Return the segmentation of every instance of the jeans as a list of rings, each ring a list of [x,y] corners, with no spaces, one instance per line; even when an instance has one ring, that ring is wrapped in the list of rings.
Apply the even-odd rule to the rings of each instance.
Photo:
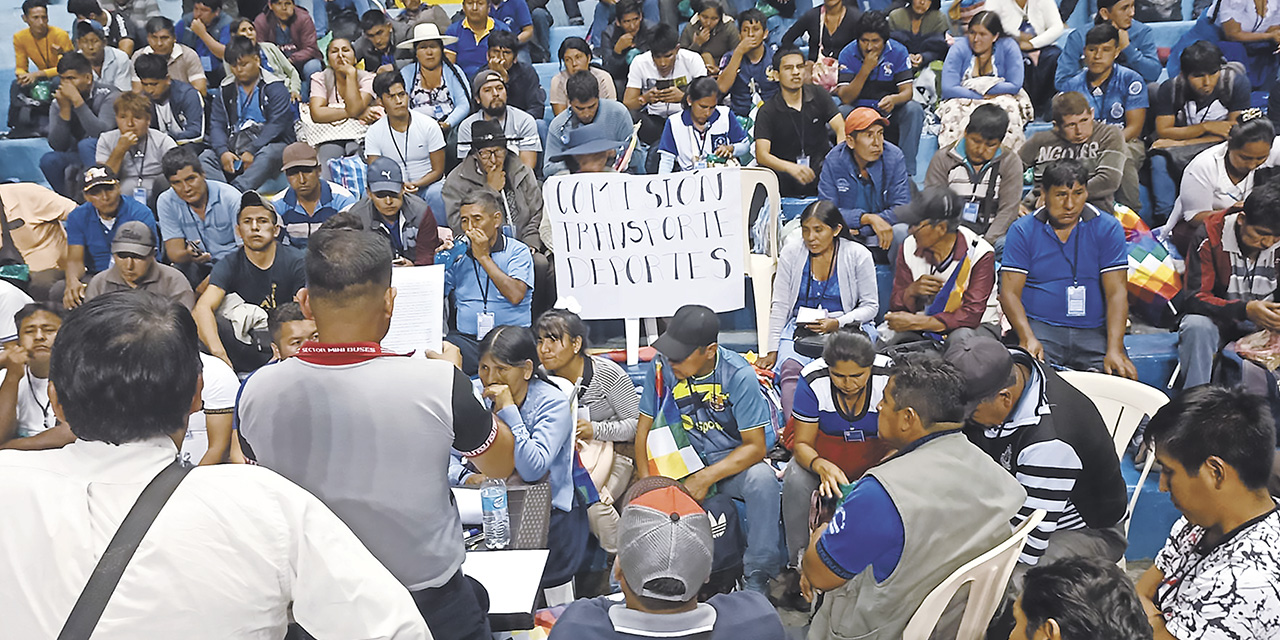
[[[919,150],[919,145],[923,130],[924,114],[923,106],[915,100],[910,100],[895,109],[889,116],[891,133],[896,135],[895,142],[904,154],[907,172],[910,177],[916,176],[917,157]]]
[[[745,470],[718,483],[719,492],[745,503],[747,526],[747,546],[743,557],[744,576],[749,577],[758,572],[762,572],[770,578],[779,573],[782,564],[778,557],[780,553],[780,533],[779,524],[781,505],[781,488],[773,468],[766,462],[760,461]]]
[[[1027,318],[1033,332],[1043,346],[1046,362],[1078,371],[1102,371],[1107,345],[1106,329],[1105,325],[1095,328],[1076,328],[1051,325],[1035,319]]]
[[[282,142],[273,142],[261,148],[254,158],[254,162],[237,176],[229,180],[224,172],[218,152],[208,149],[200,154],[201,163],[208,178],[230,184],[242,192],[257,189],[274,177],[278,176],[282,170],[282,154],[286,145]]]
[[[424,589],[411,594],[433,637],[439,640],[488,640],[491,636],[488,619],[489,597],[486,588],[474,579],[466,576],[459,570],[449,581],[439,587]]]
[[[1220,340],[1220,332],[1216,324],[1207,316],[1188,314],[1181,319],[1179,324],[1178,359],[1182,369],[1183,381],[1182,388],[1185,389],[1209,383],[1211,379],[1214,360],[1221,347]]]
[[[550,61],[553,52],[549,52],[550,42],[550,28],[554,21],[553,16],[546,8],[537,8],[530,11],[534,29],[534,35],[525,48],[533,62],[542,63]]]
[[[336,10],[354,11],[357,19],[371,8],[367,0],[310,0],[309,11],[315,25],[318,40],[330,31],[328,10],[331,6]],[[361,35],[357,32],[356,36]]]
[[[442,194],[444,180],[443,178],[427,186],[425,190],[420,193],[430,208],[438,227],[448,227],[447,215],[447,211]]]
[[[72,167],[90,167],[96,163],[96,155],[97,137],[81,139],[77,144],[76,150],[60,151],[52,151],[42,156],[39,162],[40,168],[51,188],[56,192],[67,197],[74,197],[66,180],[67,170]]]
[[[1153,208],[1153,219],[1150,223],[1163,224],[1171,214],[1178,194],[1178,185],[1169,171],[1168,157],[1160,153],[1156,153],[1148,156],[1151,180],[1151,196]]]
[[[302,80],[301,87],[301,102],[307,102],[309,98],[311,83],[310,79],[312,76],[323,72],[324,68],[322,62],[317,59],[309,59],[299,69],[300,76]]]
[[[782,514],[788,555],[787,563],[799,567],[798,559],[808,546],[810,537],[809,520],[813,492],[818,489],[820,482],[819,476],[801,467],[796,458],[793,457],[786,468],[783,479],[782,498]]]

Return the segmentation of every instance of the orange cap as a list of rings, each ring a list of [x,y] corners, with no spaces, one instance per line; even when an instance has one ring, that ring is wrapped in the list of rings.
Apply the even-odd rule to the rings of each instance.
[[[868,107],[859,107],[851,112],[849,116],[845,118],[845,131],[846,135],[865,130],[874,124],[879,124],[885,127],[889,126],[889,121],[884,117],[875,109]]]

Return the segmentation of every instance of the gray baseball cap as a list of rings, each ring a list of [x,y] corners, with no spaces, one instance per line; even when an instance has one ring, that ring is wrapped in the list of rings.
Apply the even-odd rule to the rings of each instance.
[[[703,507],[677,483],[667,478],[640,480],[629,493],[629,500],[622,509],[618,529],[618,551],[617,558],[628,587],[638,595],[671,602],[685,602],[694,598],[711,573],[714,547],[710,519]],[[654,580],[671,579],[681,586],[678,594],[669,589],[655,590]]]
[[[1012,356],[1007,347],[994,338],[980,334],[974,331],[956,331],[948,341],[944,354],[944,359],[955,367],[966,382],[966,394],[970,400],[979,400],[990,397],[1005,387],[1014,364]]]

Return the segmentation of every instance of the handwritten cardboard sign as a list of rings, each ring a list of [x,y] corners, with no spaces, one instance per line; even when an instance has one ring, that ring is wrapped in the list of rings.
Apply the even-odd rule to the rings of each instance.
[[[545,215],[550,216],[559,297],[572,296],[581,303],[583,319],[668,317],[685,304],[703,304],[718,312],[743,308],[745,227],[742,217],[740,175],[736,167],[647,176],[608,173],[555,176],[544,184]]]

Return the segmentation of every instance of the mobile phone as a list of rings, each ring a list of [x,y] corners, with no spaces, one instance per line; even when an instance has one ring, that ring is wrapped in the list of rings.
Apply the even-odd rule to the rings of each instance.
[[[659,90],[664,90],[672,88],[674,85],[674,81],[671,79],[660,79],[656,81],[655,88]]]

